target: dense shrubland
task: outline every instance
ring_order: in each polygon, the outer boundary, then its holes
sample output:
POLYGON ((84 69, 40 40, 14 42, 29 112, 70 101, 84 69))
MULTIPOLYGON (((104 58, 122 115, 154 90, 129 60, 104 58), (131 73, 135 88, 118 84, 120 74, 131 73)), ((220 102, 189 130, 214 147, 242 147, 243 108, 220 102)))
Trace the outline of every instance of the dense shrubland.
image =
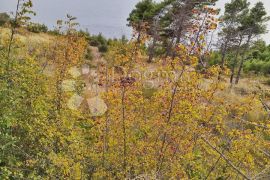
POLYGON ((247 62, 245 62, 244 67, 244 71, 249 72, 253 72, 257 74, 261 74, 268 75, 270 74, 270 46, 266 46, 266 44, 262 41, 258 41, 252 46, 250 51, 248 52, 249 54, 247 62))
MULTIPOLYGON (((245 74, 251 74, 255 73, 257 75, 264 75, 268 76, 270 74, 269 70, 270 54, 270 49, 269 45, 266 45, 264 41, 260 40, 259 41, 255 41, 254 43, 246 53, 246 59, 244 63, 243 69, 245 74)), ((212 52, 208 59, 208 62, 210 66, 212 65, 216 65, 221 63, 221 54, 217 51, 213 52, 212 52)), ((232 53, 228 53, 227 60, 227 65, 228 67, 232 67, 234 59, 234 54, 232 53)))
MULTIPOLYGON (((225 39, 219 51, 212 51, 208 37, 215 31, 219 23, 217 16, 219 12, 215 7, 215 1, 211 2, 205 0, 195 1, 166 0, 158 4, 148 0, 140 1, 129 17, 129 24, 135 30, 132 40, 122 39, 106 40, 102 35, 92 36, 86 32, 77 30, 76 18, 68 15, 65 20, 59 20, 49 39, 40 44, 33 41, 23 41, 18 34, 29 22, 29 15, 34 13, 31 9, 33 5, 30 0, 18 0, 19 5, 9 31, 0 36, 0 131, 0 179, 7 179, 260 179, 269 176, 269 136, 269 107, 265 102, 266 92, 260 91, 238 94, 235 98, 231 94, 232 89, 224 80, 237 68, 243 68, 247 71, 256 71, 248 64, 258 60, 267 62, 269 47, 259 41, 251 46, 250 31, 243 30, 249 25, 259 27, 251 32, 259 35, 265 21, 254 24, 254 17, 259 20, 265 17, 261 4, 254 6, 262 12, 257 16, 254 10, 247 11, 246 1, 238 0, 226 5, 227 13, 245 9, 245 19, 228 30, 240 30, 238 34, 226 31, 226 24, 220 37, 225 39), (104 61, 99 62, 92 67, 87 75, 79 71, 94 58, 89 45, 98 47, 103 54, 104 61), (93 112, 93 97, 103 99, 108 109, 104 114, 95 114, 99 106, 95 106, 93 112), (242 38, 243 42, 231 42, 232 34, 242 38), (70 91, 62 87, 71 80, 73 85, 70 91), (239 66, 234 66, 235 60, 239 61, 239 66), (98 74, 98 81, 91 76, 98 74), (91 82, 95 90, 88 88, 91 82), (236 1, 239 8, 234 9, 236 1), (239 53, 239 58, 235 58, 235 54, 239 53)), ((225 23, 235 19, 226 14, 225 23)))

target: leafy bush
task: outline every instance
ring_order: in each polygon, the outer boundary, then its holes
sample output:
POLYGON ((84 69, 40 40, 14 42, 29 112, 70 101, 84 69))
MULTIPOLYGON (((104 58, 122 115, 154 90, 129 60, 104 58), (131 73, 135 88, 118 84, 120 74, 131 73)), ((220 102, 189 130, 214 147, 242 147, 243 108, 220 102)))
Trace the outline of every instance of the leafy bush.
POLYGON ((99 51, 100 52, 104 53, 108 51, 108 46, 106 45, 101 45, 98 47, 99 51))
POLYGON ((95 39, 91 39, 90 41, 90 45, 93 46, 98 47, 100 43, 95 39))
POLYGON ((78 33, 79 36, 85 37, 87 41, 90 41, 91 40, 91 36, 89 32, 87 31, 89 30, 83 31, 85 30, 79 30, 78 33))
POLYGON ((258 74, 263 74, 265 75, 270 74, 270 61, 266 61, 258 60, 254 59, 256 60, 251 60, 246 62, 244 66, 244 71, 246 72, 250 72, 250 71, 255 73, 258 74))
POLYGON ((109 41, 100 33, 100 34, 96 36, 96 35, 91 36, 89 44, 92 46, 98 47, 99 51, 103 53, 107 52, 108 50, 108 42, 111 42, 109 41))
POLYGON ((31 32, 36 33, 44 32, 44 33, 48 31, 48 29, 46 25, 37 23, 31 23, 27 26, 27 30, 31 32))
POLYGON ((89 48, 87 48, 87 52, 85 56, 86 59, 88 60, 92 60, 93 59, 93 55, 91 49, 89 48))
POLYGON ((262 72, 265 74, 270 74, 270 61, 265 63, 262 65, 262 72))
POLYGON ((52 30, 50 30, 49 29, 48 34, 56 36, 57 35, 61 35, 60 31, 56 29, 52 30))
POLYGON ((0 26, 3 26, 4 25, 11 20, 9 15, 6 13, 0 13, 0 26))
POLYGON ((219 52, 213 52, 210 54, 211 55, 207 57, 208 61, 208 63, 210 66, 218 64, 221 62, 221 54, 220 56, 219 52))

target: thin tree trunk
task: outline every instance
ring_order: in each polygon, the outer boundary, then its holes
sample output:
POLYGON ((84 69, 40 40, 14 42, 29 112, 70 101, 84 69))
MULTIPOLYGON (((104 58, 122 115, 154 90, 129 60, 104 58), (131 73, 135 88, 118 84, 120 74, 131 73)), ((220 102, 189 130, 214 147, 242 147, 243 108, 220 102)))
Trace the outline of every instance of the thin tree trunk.
POLYGON ((204 17, 203 21, 202 22, 197 33, 196 34, 196 38, 194 40, 194 44, 191 49, 191 54, 193 52, 196 46, 199 42, 199 40, 202 30, 203 26, 205 23, 206 19, 208 16, 208 12, 207 12, 204 17))
MULTIPOLYGON (((103 139, 103 161, 102 159, 103 168, 105 168, 106 162, 106 154, 108 150, 108 141, 109 125, 109 113, 107 109, 106 113, 105 118, 106 116, 105 125, 103 139)), ((106 80, 105 89, 107 95, 108 93, 109 80, 108 69, 108 65, 106 62, 106 80)))
MULTIPOLYGON (((167 137, 168 135, 166 131, 163 135, 162 144, 160 151, 160 154, 157 161, 157 166, 156 173, 159 175, 162 169, 163 163, 165 157, 165 153, 167 149, 166 143, 167 137)), ((171 120, 173 113, 174 106, 176 95, 178 88, 178 82, 177 80, 174 86, 172 94, 172 98, 170 102, 170 106, 168 110, 168 116, 166 120, 166 123, 169 124, 171 120)), ((181 78, 185 70, 183 66, 183 69, 181 73, 178 78, 179 79, 181 78)))
POLYGON ((149 49, 149 56, 148 63, 151 63, 154 57, 155 53, 155 49, 159 35, 158 32, 159 24, 158 19, 155 19, 153 25, 152 30, 153 28, 152 32, 153 36, 153 42, 149 49))
POLYGON ((235 68, 236 64, 235 63, 237 62, 234 62, 234 63, 231 69, 230 83, 232 85, 233 84, 233 80, 235 75, 235 68))
POLYGON ((174 39, 173 37, 171 40, 167 45, 165 57, 165 59, 169 56, 171 55, 172 48, 174 39))
POLYGON ((238 84, 239 82, 239 78, 240 80, 241 73, 243 66, 244 62, 244 58, 242 56, 239 68, 237 74, 235 81, 235 84, 238 84))
POLYGON ((154 56, 155 52, 155 48, 157 40, 156 36, 155 38, 154 36, 153 42, 149 50, 149 54, 148 63, 152 63, 154 56))
POLYGON ((242 39, 242 35, 241 37, 237 48, 236 56, 235 56, 231 70, 230 84, 232 85, 233 84, 233 80, 235 75, 235 69, 237 62, 238 56, 239 58, 240 50, 243 38, 242 39))
POLYGON ((141 22, 139 24, 138 30, 137 43, 140 44, 141 40, 141 35, 142 31, 141 22))
POLYGON ((206 139, 203 137, 200 138, 204 141, 204 142, 221 156, 226 162, 229 166, 230 166, 239 174, 245 179, 249 180, 252 178, 250 178, 246 175, 237 167, 221 152, 215 147, 206 139))
MULTIPOLYGON (((206 180, 210 177, 211 174, 215 169, 222 158, 222 155, 219 156, 219 157, 213 165, 210 170, 207 174, 205 178, 203 179, 206 180)), ((228 144, 228 146, 229 146, 234 138, 231 138, 228 144)), ((221 153, 224 154, 226 150, 226 146, 222 151, 221 153)))
MULTIPOLYGON (((183 29, 183 25, 184 19, 182 16, 180 22, 179 26, 176 31, 176 39, 175 46, 177 46, 180 42, 182 34, 183 29)), ((177 54, 176 54, 175 50, 173 50, 172 59, 174 59, 175 58, 177 54)))
MULTIPOLYGON (((180 42, 181 36, 181 30, 177 35, 175 44, 175 48, 180 42)), ((175 50, 176 49, 173 50, 172 59, 174 59, 176 57, 177 53, 175 50)))
MULTIPOLYGON (((12 85, 12 80, 10 78, 10 72, 12 68, 11 67, 11 62, 10 58, 11 50, 13 42, 16 29, 18 16, 19 14, 19 10, 20 0, 17 0, 16 12, 13 24, 11 30, 11 34, 8 46, 8 50, 6 60, 7 58, 6 71, 8 79, 8 89, 10 89, 12 85)), ((11 91, 8 91, 8 95, 10 92, 11 91)))
MULTIPOLYGON (((238 84, 239 82, 242 70, 243 68, 245 58, 246 60, 245 55, 243 55, 243 58, 242 56, 240 64, 237 75, 235 82, 235 84, 238 84)), ((249 35, 245 50, 244 49, 244 53, 245 53, 249 46, 251 38, 251 35, 249 35)))
POLYGON ((18 15, 19 11, 19 8, 20 0, 17 0, 16 13, 14 21, 14 24, 12 26, 10 39, 8 47, 7 59, 8 61, 7 70, 9 70, 10 66, 9 68, 10 64, 10 58, 11 48, 13 41, 14 37, 17 24, 18 15))
POLYGON ((123 166, 124 174, 126 175, 127 159, 127 153, 126 138, 126 128, 125 113, 125 97, 126 89, 127 88, 123 87, 122 92, 122 101, 121 99, 122 103, 121 101, 122 105, 122 123, 123 139, 123 166))
POLYGON ((226 39, 226 41, 223 48, 222 53, 221 66, 220 65, 221 71, 219 72, 218 79, 219 81, 221 78, 221 76, 224 70, 225 62, 226 53, 227 51, 228 42, 226 39))

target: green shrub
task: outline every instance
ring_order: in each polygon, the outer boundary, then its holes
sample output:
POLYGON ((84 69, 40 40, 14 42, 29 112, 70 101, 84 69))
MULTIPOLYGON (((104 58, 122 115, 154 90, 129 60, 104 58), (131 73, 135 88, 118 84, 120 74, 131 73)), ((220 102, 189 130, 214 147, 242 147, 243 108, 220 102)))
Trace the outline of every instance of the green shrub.
POLYGON ((217 52, 213 52, 210 54, 211 55, 207 57, 208 64, 211 66, 218 64, 220 64, 221 60, 221 57, 219 53, 217 52))
POLYGON ((48 34, 56 36, 59 35, 61 35, 61 32, 59 30, 55 29, 54 30, 50 30, 49 29, 48 34))
POLYGON ((48 30, 47 26, 43 24, 35 23, 30 23, 29 25, 28 23, 27 30, 34 33, 39 33, 44 32, 45 34, 48 30))
POLYGON ((90 45, 96 47, 100 46, 100 42, 99 44, 98 40, 95 39, 91 39, 90 41, 90 45))
POLYGON ((93 55, 91 49, 89 48, 87 48, 87 52, 85 56, 86 59, 88 60, 92 60, 93 59, 93 55))
POLYGON ((91 36, 89 32, 87 31, 89 30, 83 31, 85 30, 79 30, 78 32, 79 36, 84 37, 85 37, 87 41, 90 41, 91 40, 91 36))
POLYGON ((9 15, 6 13, 0 13, 0 26, 2 26, 9 22, 11 21, 9 20, 11 20, 9 15))
POLYGON ((261 70, 266 76, 266 74, 270 74, 270 61, 268 62, 263 63, 261 68, 263 69, 261 70))
POLYGON ((254 59, 253 60, 247 61, 244 65, 244 71, 246 72, 250 72, 250 71, 255 73, 258 74, 263 74, 265 75, 270 74, 270 61, 265 61, 254 59))
POLYGON ((100 33, 99 35, 95 35, 91 36, 90 41, 90 45, 93 46, 97 47, 103 45, 107 45, 107 43, 108 43, 106 38, 100 33))
POLYGON ((106 45, 102 45, 98 47, 99 51, 99 52, 104 53, 108 51, 108 46, 106 45))

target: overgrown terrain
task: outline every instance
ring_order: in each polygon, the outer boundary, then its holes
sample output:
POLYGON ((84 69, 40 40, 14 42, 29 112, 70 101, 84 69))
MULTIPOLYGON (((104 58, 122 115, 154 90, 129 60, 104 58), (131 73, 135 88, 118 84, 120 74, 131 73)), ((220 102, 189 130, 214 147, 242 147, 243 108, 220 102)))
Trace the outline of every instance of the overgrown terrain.
POLYGON ((269 78, 270 46, 257 38, 266 33, 266 24, 269 19, 262 3, 258 2, 253 7, 245 0, 233 0, 226 4, 224 15, 219 14, 214 1, 199 0, 195 1, 167 0, 157 3, 150 0, 143 0, 138 3, 127 19, 134 32, 132 39, 107 39, 101 35, 92 35, 86 31, 80 30, 75 17, 67 15, 66 19, 57 21, 56 29, 50 30, 44 25, 31 22, 31 16, 37 13, 32 11, 32 0, 18 0, 18 5, 13 17, 5 13, 0 13, 0 152, 0 179, 270 179, 270 125, 269 121, 270 111, 269 105, 270 97, 269 78), (218 38, 214 36, 218 30, 218 38))

